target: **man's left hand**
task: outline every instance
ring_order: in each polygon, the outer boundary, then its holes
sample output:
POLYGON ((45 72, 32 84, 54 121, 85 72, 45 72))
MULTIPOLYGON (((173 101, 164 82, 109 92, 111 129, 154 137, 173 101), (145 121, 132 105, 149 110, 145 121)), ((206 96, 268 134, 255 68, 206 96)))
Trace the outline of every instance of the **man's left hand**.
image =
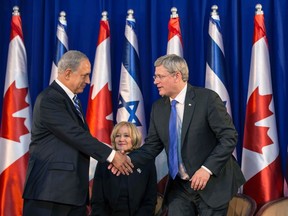
POLYGON ((210 173, 208 171, 201 167, 201 168, 197 170, 189 181, 191 182, 191 188, 195 190, 203 190, 206 186, 206 185, 210 178, 210 173))

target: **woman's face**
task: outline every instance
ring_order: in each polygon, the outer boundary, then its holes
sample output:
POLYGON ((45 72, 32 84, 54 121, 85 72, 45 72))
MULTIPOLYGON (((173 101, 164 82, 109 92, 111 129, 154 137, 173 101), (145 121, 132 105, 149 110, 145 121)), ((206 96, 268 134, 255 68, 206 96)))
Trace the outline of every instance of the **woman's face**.
POLYGON ((127 126, 125 125, 123 125, 118 131, 116 134, 115 141, 116 149, 120 151, 122 151, 129 152, 132 148, 132 139, 130 135, 130 132, 127 126))

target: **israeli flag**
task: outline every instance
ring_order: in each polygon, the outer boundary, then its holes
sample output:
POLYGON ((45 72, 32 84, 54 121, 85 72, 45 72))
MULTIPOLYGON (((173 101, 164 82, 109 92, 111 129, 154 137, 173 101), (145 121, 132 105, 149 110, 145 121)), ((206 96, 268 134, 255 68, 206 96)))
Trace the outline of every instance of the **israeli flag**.
MULTIPOLYGON (((212 8, 211 16, 209 20, 209 37, 207 43, 207 49, 208 47, 207 55, 206 70, 205 87, 210 89, 214 91, 219 95, 226 107, 227 111, 232 119, 232 115, 230 99, 226 86, 227 86, 226 76, 225 57, 224 48, 222 38, 220 22, 220 18, 217 11, 218 7, 215 5, 213 5, 212 8)), ((235 158, 237 158, 236 147, 233 153, 235 158)))
POLYGON ((58 63, 63 54, 68 51, 68 37, 66 31, 67 30, 67 26, 66 13, 63 11, 61 11, 60 14, 57 27, 56 43, 55 48, 55 53, 52 64, 51 74, 49 84, 50 84, 57 78, 58 74, 58 63))
POLYGON ((226 88, 227 83, 225 73, 226 75, 224 47, 223 44, 220 24, 220 20, 219 16, 217 12, 217 6, 213 6, 211 16, 209 22, 209 38, 207 42, 207 46, 208 50, 207 54, 206 71, 205 87, 215 91, 220 97, 225 104, 228 112, 232 118, 230 98, 228 92, 226 88))
POLYGON ((123 59, 121 67, 121 71, 119 89, 118 104, 118 108, 116 118, 116 122, 125 121, 134 123, 142 134, 144 140, 147 134, 146 129, 145 115, 144 106, 144 102, 143 97, 141 92, 139 76, 140 70, 140 62, 139 57, 137 35, 136 37, 135 31, 136 23, 133 17, 133 10, 128 10, 128 15, 126 21, 125 33, 124 50, 123 59))

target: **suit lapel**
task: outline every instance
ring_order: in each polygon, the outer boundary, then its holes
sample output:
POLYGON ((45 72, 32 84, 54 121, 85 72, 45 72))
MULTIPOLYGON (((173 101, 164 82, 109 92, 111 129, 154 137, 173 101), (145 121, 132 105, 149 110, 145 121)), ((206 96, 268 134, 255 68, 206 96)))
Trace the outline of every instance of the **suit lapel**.
MULTIPOLYGON (((84 122, 83 122, 76 109, 72 101, 67 94, 61 87, 60 84, 59 86, 55 80, 51 83, 50 87, 55 89, 58 92, 65 97, 66 101, 71 105, 69 106, 73 108, 72 109, 75 114, 78 120, 79 119, 80 119, 85 129, 87 130, 88 128, 85 117, 84 118, 84 114, 83 116, 84 122)), ((80 108, 83 115, 83 112, 81 102, 80 103, 80 108)))
POLYGON ((188 131, 189 126, 191 122, 192 118, 195 108, 195 103, 193 99, 195 95, 193 89, 193 87, 189 84, 188 83, 187 90, 187 91, 185 99, 185 103, 183 121, 182 126, 181 141, 181 145, 182 147, 184 143, 184 139, 188 131))

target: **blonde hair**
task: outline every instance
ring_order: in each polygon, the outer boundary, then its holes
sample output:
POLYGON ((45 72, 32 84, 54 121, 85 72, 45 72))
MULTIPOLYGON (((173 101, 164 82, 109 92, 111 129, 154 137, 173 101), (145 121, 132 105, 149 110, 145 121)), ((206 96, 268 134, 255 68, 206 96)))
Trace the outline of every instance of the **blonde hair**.
POLYGON ((142 139, 142 135, 134 124, 126 121, 122 121, 115 125, 111 133, 110 140, 111 138, 111 143, 113 148, 116 149, 116 145, 115 140, 117 134, 120 128, 124 127, 122 126, 127 126, 129 133, 130 136, 132 141, 132 147, 131 151, 132 151, 140 147, 141 145, 142 139))

